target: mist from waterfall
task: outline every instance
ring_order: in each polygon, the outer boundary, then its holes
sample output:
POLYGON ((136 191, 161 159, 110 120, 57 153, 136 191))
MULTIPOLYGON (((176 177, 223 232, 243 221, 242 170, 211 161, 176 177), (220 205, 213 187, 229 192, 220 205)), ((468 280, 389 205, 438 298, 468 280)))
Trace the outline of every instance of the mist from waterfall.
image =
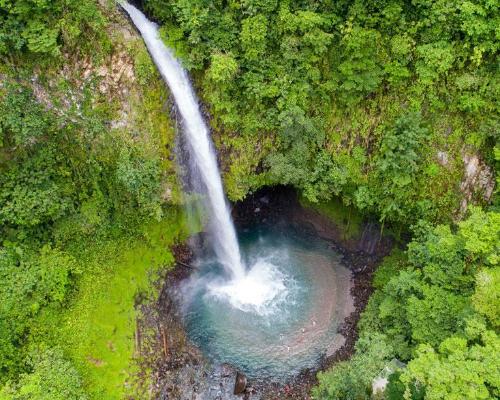
POLYGON ((173 96, 182 120, 184 138, 188 146, 189 158, 188 166, 192 171, 192 176, 200 177, 197 188, 201 189, 209 214, 208 227, 212 246, 218 260, 235 280, 241 280, 245 275, 245 269, 242 262, 236 234, 224 193, 221 178, 216 159, 216 155, 209 136, 209 130, 205 123, 196 97, 186 72, 160 38, 157 25, 146 18, 136 7, 125 2, 121 4, 139 31, 161 75, 167 84, 173 96))

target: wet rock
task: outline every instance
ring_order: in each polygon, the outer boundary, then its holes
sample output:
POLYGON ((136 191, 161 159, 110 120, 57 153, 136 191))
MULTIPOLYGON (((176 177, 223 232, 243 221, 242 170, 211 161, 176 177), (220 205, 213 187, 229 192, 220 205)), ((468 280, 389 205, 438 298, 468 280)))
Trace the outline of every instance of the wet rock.
POLYGON ((378 244, 380 243, 381 237, 380 229, 378 225, 374 223, 370 222, 365 225, 365 227, 358 245, 358 249, 364 253, 370 255, 376 254, 378 244))
POLYGON ((243 394, 246 388, 247 383, 247 379, 245 375, 239 372, 237 372, 234 389, 234 395, 243 394))

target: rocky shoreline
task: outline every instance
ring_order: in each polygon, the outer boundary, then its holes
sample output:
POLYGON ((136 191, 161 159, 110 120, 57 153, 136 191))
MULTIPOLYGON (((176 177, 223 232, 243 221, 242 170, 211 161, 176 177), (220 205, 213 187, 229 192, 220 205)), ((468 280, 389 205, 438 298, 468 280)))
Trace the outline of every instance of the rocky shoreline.
POLYGON ((233 207, 233 217, 238 229, 246 229, 255 224, 278 226, 282 224, 292 225, 296 229, 305 230, 327 242, 337 252, 342 255, 343 263, 352 271, 352 284, 351 293, 354 303, 354 310, 340 326, 339 332, 345 339, 344 344, 330 356, 323 359, 314 370, 306 370, 285 384, 247 380, 241 394, 235 395, 235 383, 238 371, 230 365, 212 365, 187 338, 175 299, 179 283, 190 275, 192 254, 187 244, 178 244, 173 249, 177 263, 175 269, 156 280, 157 289, 160 294, 155 302, 138 299, 139 316, 137 321, 136 350, 137 374, 133 380, 138 392, 147 392, 151 398, 164 399, 228 400, 234 399, 270 400, 275 399, 309 399, 310 388, 316 383, 316 372, 328 368, 336 362, 348 359, 353 353, 357 335, 356 324, 373 290, 371 283, 373 273, 383 257, 389 253, 394 243, 387 237, 380 237, 380 230, 376 224, 369 222, 363 224, 362 234, 356 239, 344 240, 342 233, 334 223, 315 211, 301 207, 294 190, 286 187, 264 188, 233 207))

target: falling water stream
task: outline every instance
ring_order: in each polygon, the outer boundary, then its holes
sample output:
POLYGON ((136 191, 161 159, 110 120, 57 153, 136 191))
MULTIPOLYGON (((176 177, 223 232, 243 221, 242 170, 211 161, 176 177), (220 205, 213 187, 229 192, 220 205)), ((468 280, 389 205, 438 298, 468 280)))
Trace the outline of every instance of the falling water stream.
POLYGON ((245 271, 241 261, 241 257, 235 231, 224 194, 222 184, 214 150, 209 137, 209 131, 201 114, 199 105, 186 72, 160 38, 157 25, 149 20, 135 7, 127 3, 121 5, 127 12, 135 25, 139 30, 148 49, 159 71, 169 87, 182 118, 185 137, 189 145, 191 154, 206 191, 206 197, 210 211, 210 225, 212 233, 213 248, 219 260, 235 279, 244 277, 245 271))
POLYGON ((351 311, 349 288, 350 273, 340 262, 338 256, 328 246, 314 238, 292 233, 291 230, 279 231, 256 229, 250 233, 241 235, 239 243, 224 193, 214 149, 196 97, 186 72, 160 38, 157 25, 149 20, 135 7, 127 3, 121 3, 139 31, 162 77, 168 85, 182 119, 183 137, 188 146, 189 160, 188 166, 199 181, 197 187, 201 192, 209 218, 207 226, 211 251, 199 257, 199 268, 181 288, 182 308, 188 334, 204 351, 208 357, 218 362, 229 362, 253 377, 285 378, 298 373, 301 369, 314 366, 322 356, 339 344, 338 325, 351 311))

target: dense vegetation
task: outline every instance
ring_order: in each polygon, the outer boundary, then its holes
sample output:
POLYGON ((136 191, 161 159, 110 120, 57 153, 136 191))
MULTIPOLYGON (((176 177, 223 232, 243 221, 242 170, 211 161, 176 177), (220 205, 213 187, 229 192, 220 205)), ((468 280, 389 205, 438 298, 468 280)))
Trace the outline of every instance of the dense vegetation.
MULTIPOLYGON (((364 399, 370 397, 372 381, 394 357, 407 365, 391 371, 385 397, 391 399, 499 398, 500 392, 499 338, 500 320, 499 213, 478 188, 469 195, 479 206, 460 210, 465 155, 475 154, 495 171, 500 161, 498 99, 499 95, 498 52, 500 18, 497 0, 453 1, 414 1, 144 0, 144 6, 162 25, 162 34, 190 70, 209 113, 225 170, 224 179, 229 196, 236 201, 262 185, 287 184, 295 186, 311 204, 337 199, 398 229, 411 227, 412 240, 405 251, 395 251, 375 273, 373 295, 359 325, 360 337, 354 357, 321 374, 313 396, 320 399, 364 399)), ((3 0, 0 9, 0 400, 123 398, 125 377, 131 356, 135 293, 147 286, 147 270, 172 262, 166 247, 183 231, 175 204, 178 196, 170 148, 174 136, 164 109, 167 95, 141 42, 119 31, 127 22, 110 6, 91 0, 3 0), (132 67, 133 79, 122 74, 115 83, 113 63, 132 67)))
POLYGON ((462 173, 463 152, 478 150, 489 160, 493 160, 492 148, 498 129, 498 26, 500 19, 496 1, 320 1, 222 1, 145 0, 145 7, 162 23, 164 36, 194 75, 214 119, 213 124, 221 134, 220 144, 232 151, 225 182, 230 198, 240 199, 250 190, 263 184, 286 183, 298 187, 313 201, 326 200, 337 194, 347 203, 376 214, 383 220, 414 222, 421 217, 434 222, 449 221, 456 210, 459 196, 457 182, 462 173), (446 161, 439 163, 438 150, 446 153, 446 161))
POLYGON ((446 224, 433 227, 422 224, 416 227, 413 241, 409 244, 406 253, 399 252, 386 259, 376 272, 374 280, 375 290, 359 324, 360 334, 355 357, 318 376, 321 384, 314 390, 318 398, 347 399, 369 399, 373 381, 393 357, 408 363, 407 368, 397 374, 389 384, 386 398, 391 399, 456 399, 460 398, 481 399, 497 398, 500 394, 500 382, 498 378, 500 339, 498 335, 500 310, 499 245, 500 214, 473 208, 470 217, 459 223, 455 233, 446 224))
POLYGON ((168 247, 180 234, 181 218, 174 204, 175 192, 173 166, 166 142, 173 140, 173 132, 162 108, 167 95, 141 41, 136 37, 125 40, 123 34, 109 29, 110 24, 127 25, 113 5, 106 9, 91 1, 0 1, 0 336, 0 399, 122 399, 133 351, 134 305, 137 291, 147 289, 149 272, 173 262, 168 247), (116 81, 116 66, 132 70, 116 81))

